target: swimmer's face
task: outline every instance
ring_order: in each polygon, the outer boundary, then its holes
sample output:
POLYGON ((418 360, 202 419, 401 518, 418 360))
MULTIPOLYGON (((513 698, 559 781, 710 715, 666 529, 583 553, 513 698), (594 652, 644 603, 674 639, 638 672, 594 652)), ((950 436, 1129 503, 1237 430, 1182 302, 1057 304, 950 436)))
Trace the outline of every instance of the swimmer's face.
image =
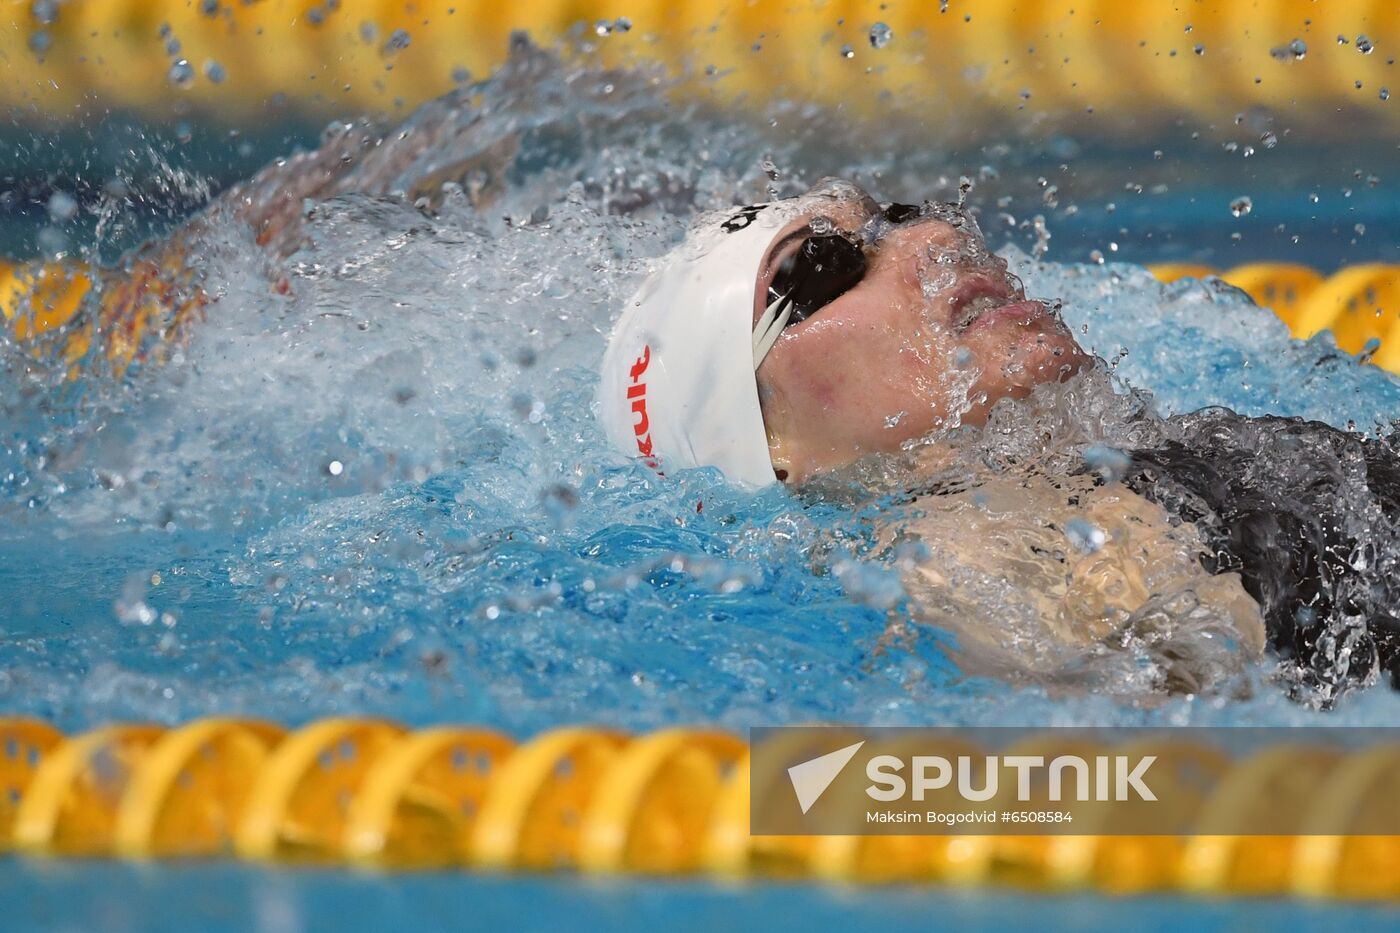
POLYGON ((799 322, 786 327, 756 373, 774 467, 788 482, 798 482, 871 453, 898 451, 907 441, 962 424, 982 424, 997 400, 1027 396, 1036 385, 1065 379, 1089 361, 1064 325, 1043 303, 1026 299, 1022 285, 986 247, 972 221, 949 209, 891 225, 881 217, 879 205, 848 187, 836 195, 816 199, 816 208, 792 222, 774 238, 760 267, 754 307, 755 323, 771 299, 769 287, 787 259, 801 242, 803 231, 844 232, 878 242, 865 250, 867 269, 855 285, 799 322))

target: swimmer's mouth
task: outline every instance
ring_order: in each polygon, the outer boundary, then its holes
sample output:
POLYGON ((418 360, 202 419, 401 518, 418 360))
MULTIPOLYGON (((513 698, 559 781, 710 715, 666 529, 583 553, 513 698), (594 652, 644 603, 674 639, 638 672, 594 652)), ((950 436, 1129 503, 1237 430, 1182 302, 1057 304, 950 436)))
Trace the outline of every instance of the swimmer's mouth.
POLYGON ((966 276, 950 300, 951 306, 950 323, 955 333, 961 334, 986 314, 1023 299, 1007 286, 985 276, 966 276))

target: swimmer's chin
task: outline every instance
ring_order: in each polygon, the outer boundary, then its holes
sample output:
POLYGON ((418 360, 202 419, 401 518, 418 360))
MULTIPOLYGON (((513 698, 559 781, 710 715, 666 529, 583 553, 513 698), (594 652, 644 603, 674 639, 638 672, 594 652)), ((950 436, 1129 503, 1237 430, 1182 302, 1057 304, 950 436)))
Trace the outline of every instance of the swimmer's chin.
POLYGON ((1023 380, 1003 386, 1000 394, 975 402, 968 398, 954 422, 941 424, 925 435, 912 437, 892 436, 888 448, 838 450, 829 448, 811 449, 768 432, 769 452, 776 479, 789 487, 820 486, 830 481, 868 486, 885 484, 889 479, 890 458, 927 461, 930 451, 939 449, 939 440, 953 430, 964 426, 978 428, 984 425, 996 404, 1004 400, 1020 401, 1029 398, 1039 387, 1069 382, 1102 366, 1101 359, 1084 352, 1070 339, 1060 353, 1047 346, 1020 364, 1023 380))

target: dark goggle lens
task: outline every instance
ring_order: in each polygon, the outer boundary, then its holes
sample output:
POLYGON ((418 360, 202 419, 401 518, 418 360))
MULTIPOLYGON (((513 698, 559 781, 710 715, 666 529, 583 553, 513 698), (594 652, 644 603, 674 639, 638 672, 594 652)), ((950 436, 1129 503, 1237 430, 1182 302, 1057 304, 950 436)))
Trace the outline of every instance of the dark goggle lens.
POLYGON ((881 212, 885 220, 891 224, 901 224, 921 216, 921 207, 900 203, 892 203, 881 212))
POLYGON ((858 284, 866 272, 867 260, 860 246, 838 233, 809 236, 795 252, 783 261, 773 279, 769 291, 770 303, 790 294, 793 307, 788 326, 802 321, 858 284))

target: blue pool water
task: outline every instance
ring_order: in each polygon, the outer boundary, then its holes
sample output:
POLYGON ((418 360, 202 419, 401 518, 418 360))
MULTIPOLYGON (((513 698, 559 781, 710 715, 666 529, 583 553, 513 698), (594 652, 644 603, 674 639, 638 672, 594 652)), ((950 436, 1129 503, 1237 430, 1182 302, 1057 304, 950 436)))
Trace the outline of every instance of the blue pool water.
POLYGON ((475 928, 521 931, 646 929, 763 931, 835 924, 850 930, 1020 929, 1032 914, 1038 929, 1049 931, 1174 931, 1329 930, 1393 930, 1397 914, 1390 910, 1263 901, 1199 900, 1185 914, 1173 899, 1035 896, 1000 890, 935 892, 897 887, 874 891, 782 883, 748 886, 661 882, 655 884, 421 874, 390 878, 311 870, 268 870, 238 866, 180 866, 155 869, 120 865, 18 864, 0 871, 0 893, 10 905, 22 905, 20 918, 6 920, 7 931, 102 930, 106 933, 161 933, 196 929, 208 933, 413 929, 427 933, 475 928))
MULTIPOLYGON (((1332 259, 1395 258, 1394 194, 1382 187, 1352 201, 1329 165, 1304 163, 1296 198, 1261 194, 1237 241, 1191 205, 1230 199, 1193 168, 1187 144, 1173 148, 1175 210, 1121 191, 1163 168, 1111 164, 1064 148, 1006 147, 959 155, 922 145, 919 127, 893 130, 864 152, 833 114, 784 112, 776 125, 672 107, 644 81, 623 81, 603 98, 554 68, 529 89, 487 85, 479 145, 516 133, 521 150, 488 212, 451 198, 433 219, 407 205, 350 197, 316 208, 307 246, 287 263, 291 294, 274 294, 261 256, 238 230, 220 230, 199 249, 219 299, 168 365, 66 381, 6 344, 0 359, 0 710, 41 716, 68 730, 119 718, 173 723, 211 713, 262 716, 293 724, 336 713, 381 714, 415 724, 455 721, 494 725, 523 736, 561 723, 602 722, 639 730, 683 722, 728 726, 838 720, 872 723, 1388 723, 1400 704, 1384 687, 1357 692, 1329 714, 1306 710, 1263 683, 1251 700, 1179 699, 1143 707, 1097 695, 1061 697, 960 676, 935 630, 889 645, 881 637, 907 608, 857 516, 775 490, 749 496, 703 470, 664 482, 606 452, 590 410, 594 369, 611 314, 697 210, 799 191, 827 173, 853 177, 884 198, 951 197, 962 173, 984 179, 968 196, 1033 295, 1063 298, 1065 319, 1126 383, 1150 391, 1162 414, 1217 404, 1377 428, 1400 414, 1400 381, 1338 352, 1326 336, 1299 344, 1273 316, 1218 282, 1159 286, 1139 266, 1036 264, 1029 217, 1048 215, 1052 259, 1083 260, 1093 248, 1142 261, 1189 258, 1228 266, 1294 234, 1332 243, 1332 259), (1064 163, 1082 170, 1049 208, 1038 175, 1064 163), (1363 222, 1371 227, 1348 248, 1326 232, 1363 222), (1307 208, 1301 191, 1314 180, 1336 203, 1307 208), (1064 212, 1078 183, 1082 210, 1064 212)), ((173 891, 181 893, 181 927, 283 930, 342 911, 366 930, 412 909, 426 930, 487 910, 560 920, 689 916, 697 922, 739 909, 752 918, 848 915, 855 925, 943 919, 1002 923, 1033 910, 1055 928, 1174 925, 1168 902, 761 888, 660 887, 428 876, 397 880, 240 868, 31 865, 0 863, 0 884, 32 928, 146 928, 173 891)), ((1371 912, 1201 902, 1191 916, 1203 927, 1381 921, 1371 912)), ((107 257, 141 232, 170 225, 145 203, 109 206, 126 224, 79 219, 65 235, 107 257)))

